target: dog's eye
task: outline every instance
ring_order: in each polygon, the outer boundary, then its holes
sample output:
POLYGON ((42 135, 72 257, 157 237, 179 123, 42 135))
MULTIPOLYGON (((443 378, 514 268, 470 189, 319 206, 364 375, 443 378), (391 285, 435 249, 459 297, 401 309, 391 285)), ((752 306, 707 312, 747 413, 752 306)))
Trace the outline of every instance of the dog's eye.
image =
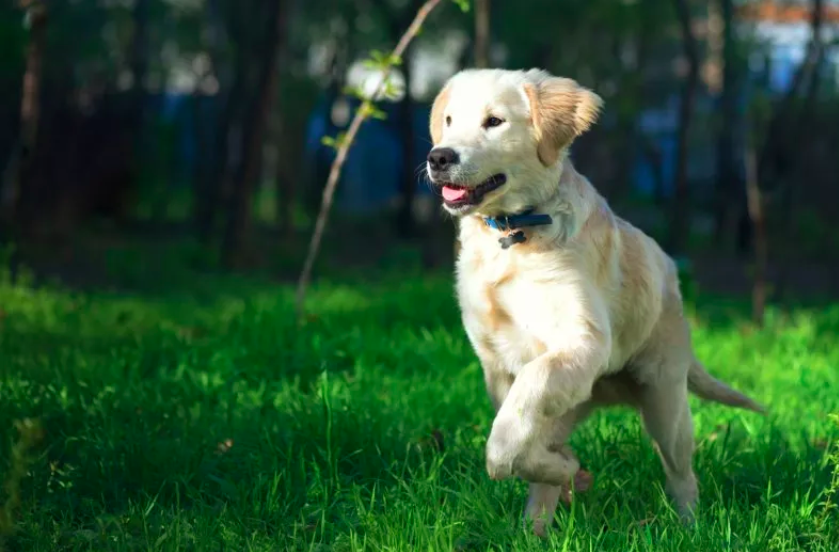
POLYGON ((446 125, 449 126, 451 125, 451 120, 452 122, 451 116, 447 116, 445 120, 446 121, 446 125))
POLYGON ((488 128, 500 126, 504 122, 500 118, 491 116, 484 120, 483 124, 484 128, 488 128))

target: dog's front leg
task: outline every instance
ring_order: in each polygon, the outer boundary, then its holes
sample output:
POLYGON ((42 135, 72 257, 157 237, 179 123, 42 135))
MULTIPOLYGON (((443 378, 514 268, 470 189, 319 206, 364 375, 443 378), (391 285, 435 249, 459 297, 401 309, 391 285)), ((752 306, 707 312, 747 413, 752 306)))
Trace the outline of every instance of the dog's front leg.
POLYGON ((594 336, 588 334, 572 349, 548 351, 524 366, 516 377, 494 421, 487 445, 487 469, 490 477, 497 480, 518 476, 532 483, 545 483, 553 485, 567 485, 579 469, 579 463, 568 447, 555 441, 555 425, 558 419, 589 398, 594 383, 608 360, 609 340, 601 334, 594 336))

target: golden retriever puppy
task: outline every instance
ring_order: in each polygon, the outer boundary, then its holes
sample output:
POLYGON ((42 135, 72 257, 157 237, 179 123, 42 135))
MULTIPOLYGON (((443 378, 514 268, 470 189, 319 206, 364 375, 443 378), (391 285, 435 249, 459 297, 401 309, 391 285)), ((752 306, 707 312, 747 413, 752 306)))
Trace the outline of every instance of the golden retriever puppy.
POLYGON ((599 96, 570 79, 553 76, 542 70, 463 70, 447 82, 434 101, 429 125, 434 146, 427 158, 428 176, 443 198, 444 209, 459 219, 461 246, 456 265, 456 290, 466 333, 482 365, 486 386, 497 413, 486 446, 487 473, 496 480, 517 476, 531 483, 525 516, 543 536, 553 518, 558 499, 580 468, 566 441, 575 426, 599 406, 621 404, 635 407, 656 447, 666 474, 666 487, 679 513, 687 521, 692 520, 698 492, 692 465, 694 431, 688 399, 689 391, 707 400, 762 412, 760 405, 710 376, 694 356, 689 327, 685 319, 676 266, 655 241, 616 215, 587 179, 576 171, 567 154, 570 144, 595 122, 603 104, 599 96))

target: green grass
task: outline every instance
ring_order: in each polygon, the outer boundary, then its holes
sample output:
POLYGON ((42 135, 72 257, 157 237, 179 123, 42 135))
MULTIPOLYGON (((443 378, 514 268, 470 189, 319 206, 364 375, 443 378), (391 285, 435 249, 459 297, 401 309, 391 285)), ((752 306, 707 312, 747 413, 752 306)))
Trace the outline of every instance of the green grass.
POLYGON ((695 307, 696 349, 710 369, 771 407, 769 418, 693 401, 698 444, 695 463, 701 487, 701 509, 697 527, 682 528, 663 496, 661 467, 634 414, 619 409, 598 414, 578 430, 572 441, 584 465, 595 474, 594 488, 560 511, 549 543, 527 535, 519 523, 527 489, 521 481, 491 482, 484 471, 483 448, 492 419, 479 368, 459 323, 450 275, 414 273, 318 284, 311 292, 309 321, 301 328, 292 321, 292 288, 274 283, 219 276, 184 278, 183 286, 154 294, 76 293, 58 288, 0 283, 0 478, 20 485, 20 507, 10 507, 17 530, 3 541, 8 551, 372 550, 437 551, 459 550, 714 551, 837 550, 839 519, 827 502, 830 486, 839 487, 835 450, 839 428, 828 415, 839 410, 839 306, 771 314, 767 329, 755 332, 740 318, 745 309, 735 302, 701 298, 695 307), (26 478, 14 477, 12 449, 19 440, 15 420, 40 420, 44 438, 31 450, 26 478))

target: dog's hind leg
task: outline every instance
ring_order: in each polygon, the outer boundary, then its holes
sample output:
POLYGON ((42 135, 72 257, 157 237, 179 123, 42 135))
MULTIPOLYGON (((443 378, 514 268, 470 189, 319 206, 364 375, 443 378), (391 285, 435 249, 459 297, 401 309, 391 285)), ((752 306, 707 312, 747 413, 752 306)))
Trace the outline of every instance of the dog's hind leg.
POLYGON ((693 520, 698 497, 697 483, 692 464, 694 449, 694 430, 688 396, 686 381, 679 382, 659 382, 646 386, 642 394, 641 414, 645 429, 653 440, 663 465, 667 481, 666 489, 674 502, 677 512, 686 523, 693 520))

